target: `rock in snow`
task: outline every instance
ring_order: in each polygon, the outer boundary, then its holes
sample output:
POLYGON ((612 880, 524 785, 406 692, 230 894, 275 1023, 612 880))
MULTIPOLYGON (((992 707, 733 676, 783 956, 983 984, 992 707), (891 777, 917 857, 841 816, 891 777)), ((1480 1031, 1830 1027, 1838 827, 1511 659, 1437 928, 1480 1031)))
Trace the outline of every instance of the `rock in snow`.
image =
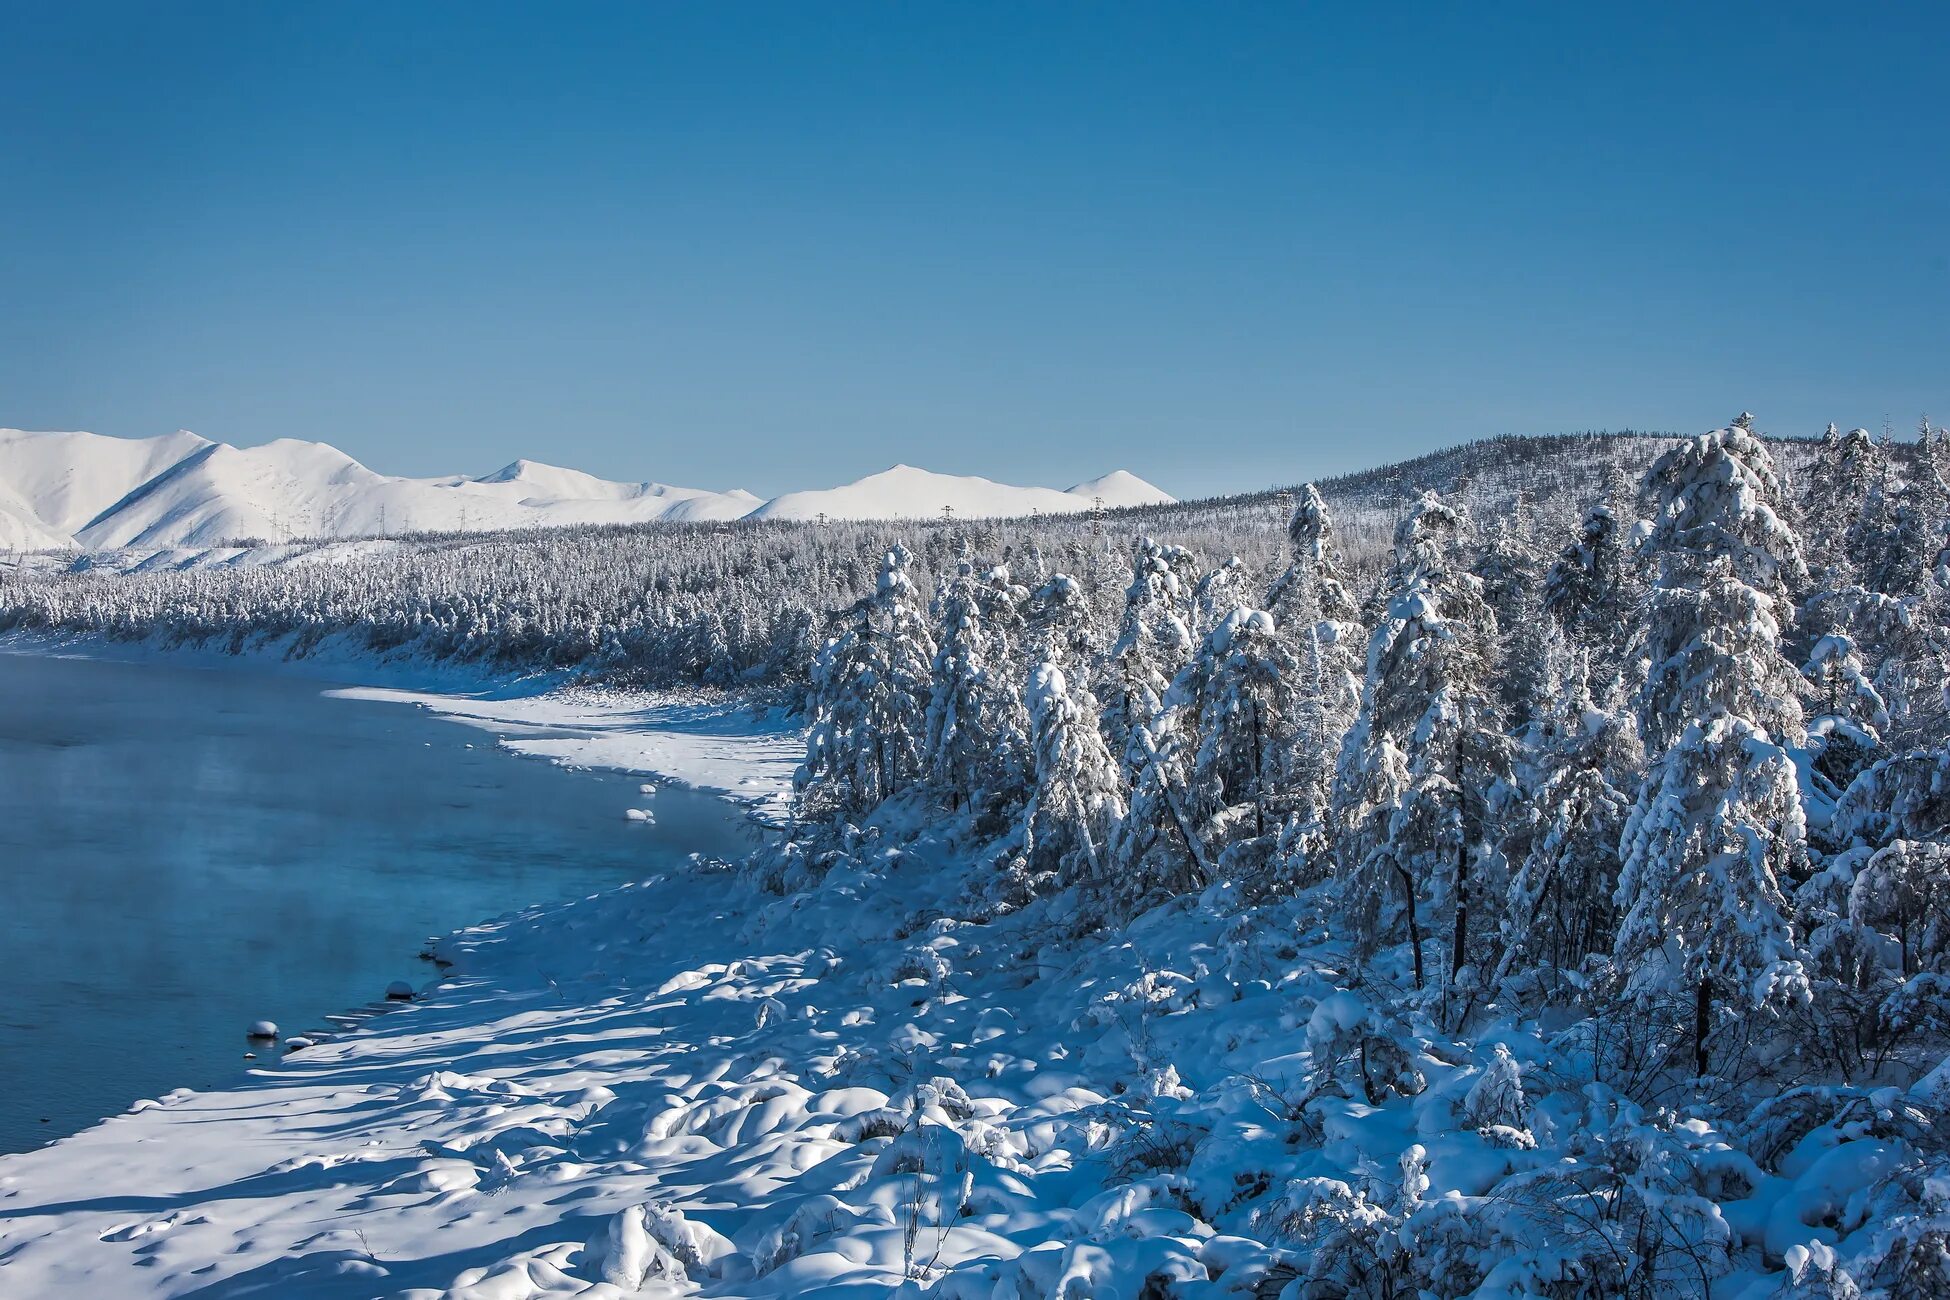
POLYGON ((258 1020, 251 1024, 247 1032, 248 1037, 255 1039, 273 1039, 277 1037, 279 1032, 277 1025, 269 1020, 258 1020))

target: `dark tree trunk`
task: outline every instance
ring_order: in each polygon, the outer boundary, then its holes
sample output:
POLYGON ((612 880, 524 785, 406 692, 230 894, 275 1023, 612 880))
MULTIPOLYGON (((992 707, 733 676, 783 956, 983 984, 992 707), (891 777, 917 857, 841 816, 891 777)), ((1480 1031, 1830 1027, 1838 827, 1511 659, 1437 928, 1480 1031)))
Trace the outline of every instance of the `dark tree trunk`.
POLYGON ((1253 724, 1253 796, 1255 811, 1256 836, 1265 835, 1265 816, 1264 765, 1262 755, 1261 720, 1257 701, 1254 701, 1252 710, 1253 724))
POLYGON ((1708 1071, 1708 1056, 1707 1041, 1710 1031, 1712 994, 1710 977, 1702 976, 1697 988, 1695 1012, 1694 1043, 1695 1072, 1697 1077, 1704 1077, 1708 1071))
POLYGON ((1459 731, 1454 755, 1459 837, 1456 871, 1456 891, 1450 983, 1455 983, 1466 960, 1468 917, 1469 852, 1470 833, 1467 796, 1463 784, 1464 773, 1461 734, 1459 731))
POLYGON ((1408 873, 1396 862, 1395 870, 1403 886, 1411 946, 1413 957, 1415 985, 1418 990, 1423 988, 1425 982, 1421 935, 1413 882, 1408 873))

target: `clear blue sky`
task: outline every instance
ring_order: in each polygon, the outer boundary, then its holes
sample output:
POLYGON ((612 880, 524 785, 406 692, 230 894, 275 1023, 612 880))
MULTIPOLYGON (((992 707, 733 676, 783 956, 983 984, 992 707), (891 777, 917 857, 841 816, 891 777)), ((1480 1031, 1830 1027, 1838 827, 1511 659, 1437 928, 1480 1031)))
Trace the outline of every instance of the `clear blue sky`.
POLYGON ((1243 488, 1352 468, 1479 435, 1602 427, 1703 429, 1749 406, 1776 432, 1950 413, 1950 6, 1454 6, 842 4, 47 4, 0 0, 0 424, 140 435, 184 427, 227 441, 324 438, 388 473, 482 472, 520 454, 623 477, 765 492, 840 482, 898 461, 1056 486, 1123 465, 1182 495, 1243 488))

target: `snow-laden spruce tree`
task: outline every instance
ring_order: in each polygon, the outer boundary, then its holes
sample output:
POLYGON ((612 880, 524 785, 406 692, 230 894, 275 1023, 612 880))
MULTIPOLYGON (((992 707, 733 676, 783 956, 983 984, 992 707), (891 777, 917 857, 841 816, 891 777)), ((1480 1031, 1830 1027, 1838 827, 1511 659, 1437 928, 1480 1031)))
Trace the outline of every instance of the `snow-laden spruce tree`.
POLYGON ((1541 606, 1542 564, 1532 537, 1532 518, 1527 500, 1521 492, 1511 513, 1502 517, 1478 552, 1472 570, 1482 582, 1484 598, 1496 620, 1499 636, 1497 677, 1499 695, 1510 730, 1521 736, 1548 716, 1555 702, 1550 697, 1550 645, 1541 606))
POLYGON ((1647 473, 1643 496, 1651 526, 1640 552, 1656 576, 1636 654, 1643 669, 1639 727, 1657 756, 1620 839, 1621 874, 1615 900, 1622 917, 1612 952, 1627 993, 1643 1005, 1690 1002, 1695 1070, 1707 1073, 1712 1035, 1720 1022, 1781 1000, 1805 997, 1806 983, 1791 932, 1782 883, 1805 866, 1806 827, 1795 766, 1785 747, 1802 742, 1799 677, 1783 657, 1780 638, 1790 584, 1806 576, 1773 461, 1744 416, 1734 425, 1680 445, 1659 458, 1647 473))
POLYGON ((1292 561, 1268 590, 1266 608, 1293 664, 1288 750, 1282 764, 1284 779, 1276 811, 1311 823, 1323 817, 1333 777, 1335 756, 1359 709, 1365 633, 1333 548, 1333 521, 1316 486, 1307 484, 1287 526, 1292 561))
POLYGON ((1126 735, 1125 766, 1130 788, 1129 810, 1120 826, 1115 851, 1118 866, 1113 891, 1114 906, 1127 915, 1170 895, 1196 890, 1213 880, 1217 847, 1208 844, 1208 829, 1192 788, 1199 753, 1201 713, 1231 642, 1231 620, 1203 639, 1160 699, 1148 723, 1132 726, 1126 735))
MULTIPOLYGON (((1243 839, 1265 837, 1285 785, 1284 765, 1292 750, 1290 734, 1296 665, 1266 612, 1234 606, 1198 642, 1195 652, 1175 677, 1146 726, 1132 728, 1126 736, 1126 766, 1130 775, 1131 799, 1118 841, 1120 903, 1129 911, 1162 896, 1197 888, 1215 879, 1216 861, 1228 846, 1243 839)), ((1200 586, 1200 601, 1217 600, 1217 593, 1236 593, 1239 566, 1231 562, 1214 573, 1230 575, 1222 584, 1200 586)))
POLYGON ((1689 441, 1662 455, 1648 471, 1642 495, 1649 527, 1638 554, 1654 580, 1634 654, 1638 664, 1640 730, 1652 752, 1661 754, 1690 724, 1721 712, 1746 717, 1786 742, 1798 742, 1802 719, 1797 697, 1798 678, 1781 651, 1783 629, 1793 618, 1789 591, 1807 580, 1799 540, 1789 520, 1785 492, 1771 457, 1743 417, 1732 426, 1689 441))
POLYGON ((814 666, 806 757, 794 779, 807 815, 852 817, 866 812, 925 777, 923 750, 935 647, 908 570, 912 555, 897 543, 884 554, 874 592, 847 611, 845 630, 825 643, 814 666))
POLYGON ((1018 686, 1025 591, 1012 583, 1005 567, 977 576, 973 564, 964 560, 938 591, 934 607, 941 637, 933 665, 933 688, 927 718, 926 758, 931 779, 946 793, 951 811, 970 806, 982 807, 1019 798, 1028 772, 1028 720, 1018 686))
POLYGON ((1781 882, 1806 867, 1806 824, 1793 760, 1765 729, 1740 716, 1722 712, 1690 724, 1654 768, 1629 817, 1621 841, 1621 874, 1615 900, 1623 915, 1613 949, 1629 995, 1656 1004, 1687 996, 1691 1002, 1695 1073, 1708 1073, 1711 1038, 1721 1019, 1772 1005, 1787 1005, 1806 996, 1806 978, 1791 930, 1781 882))
POLYGON ((1639 495, 1648 530, 1640 546, 1640 558, 1652 560, 1725 557, 1743 580, 1769 594, 1787 595, 1806 579, 1806 566, 1792 521, 1786 489, 1765 446, 1752 429, 1752 416, 1744 413, 1731 426, 1688 440, 1664 454, 1649 469, 1639 495))
POLYGON ((1601 702, 1613 697, 1630 630, 1634 625, 1643 593, 1630 552, 1630 526, 1613 501, 1604 500, 1590 508, 1574 541, 1565 546, 1544 576, 1541 606, 1574 644, 1584 649, 1590 660, 1594 693, 1601 702))
POLYGON ((1848 529, 1843 542, 1850 579, 1861 588, 1895 597, 1909 596, 1920 590, 1935 558, 1920 493, 1913 490, 1912 482, 1889 475, 1870 488, 1858 515, 1848 529))
POLYGON ((1898 839, 1870 853, 1851 883, 1847 903, 1851 918, 1895 940, 1895 973, 1903 979, 1926 972, 1950 976, 1950 842, 1898 839))
POLYGON ((926 756, 931 778, 947 793, 951 811, 969 801, 978 779, 977 770, 991 751, 990 739, 983 734, 982 699, 987 671, 988 638, 975 593, 976 583, 973 564, 963 559, 952 576, 938 587, 933 606, 940 635, 933 665, 933 688, 927 716, 926 756))
POLYGON ((1340 897, 1360 946, 1370 949, 1399 926, 1409 941, 1417 988, 1425 985, 1423 942, 1431 927, 1448 943, 1450 982, 1493 946, 1505 887, 1495 825, 1510 788, 1511 747, 1502 730, 1493 677, 1498 631, 1477 579, 1463 564, 1466 517, 1428 492, 1397 528, 1394 561, 1384 588, 1381 614, 1371 636, 1359 714, 1343 745, 1330 808, 1340 897))
POLYGON ((1032 595, 1027 606, 1025 630, 1025 658, 1031 663, 1054 663, 1067 677, 1081 682, 1103 654, 1104 647, 1097 640, 1092 604, 1078 581, 1066 573, 1053 574, 1032 595))
POLYGON ((1886 704, 1871 679, 1852 635, 1837 628, 1817 638, 1802 669, 1815 712, 1807 728, 1817 770, 1839 791, 1875 759, 1890 719, 1886 704))
POLYGON ((1641 730, 1653 754, 1663 753, 1694 722, 1723 713, 1745 717, 1773 735, 1798 745, 1805 720, 1800 700, 1801 677, 1784 656, 1781 615, 1793 613, 1786 602, 1742 580, 1727 557, 1712 557, 1695 564, 1668 556, 1649 596, 1637 650, 1641 674, 1637 705, 1641 730))
POLYGON ((1632 805, 1630 790, 1642 768, 1643 753, 1631 715, 1601 709, 1590 692, 1588 664, 1581 655, 1562 685, 1562 701, 1542 736, 1525 786, 1534 819, 1525 838, 1526 850, 1512 878, 1503 920, 1503 948, 1498 980, 1532 969, 1549 973, 1553 987, 1562 973, 1578 971, 1589 955, 1610 952, 1617 921, 1611 900, 1618 880, 1620 835, 1632 805))
POLYGON ((1803 908, 1834 929, 1846 922, 1874 931, 1873 959, 1899 981, 1934 968, 1950 976, 1950 951, 1942 943, 1950 934, 1950 745, 1938 745, 1882 758, 1856 778, 1835 805, 1823 838, 1831 851, 1824 868, 1799 891, 1803 908))
POLYGON ((1246 577, 1243 561, 1234 556, 1199 579, 1192 591, 1189 630, 1195 642, 1207 636, 1229 615, 1241 606, 1243 598, 1242 587, 1246 577))
POLYGON ((1121 775, 1099 732, 1096 701, 1087 689, 1073 685, 1058 664, 1045 660, 1031 672, 1026 695, 1033 736, 1034 771, 1032 792, 1023 820, 1024 857, 1032 876, 1054 876, 1060 884, 1101 884, 1109 870, 1109 844, 1125 812, 1121 775))
POLYGON ((1094 692, 1103 705, 1106 746, 1127 765, 1127 782, 1133 783, 1147 762, 1142 741, 1133 748, 1137 733, 1149 729, 1173 680, 1190 657, 1195 645, 1190 627, 1189 592, 1185 577, 1188 555, 1180 548, 1161 545, 1149 538, 1139 538, 1133 547, 1132 580, 1126 589, 1124 608, 1117 637, 1104 661, 1102 678, 1094 692))
POLYGON ((1276 631, 1272 616, 1264 611, 1235 609, 1208 635, 1200 650, 1198 668, 1183 675, 1196 681, 1184 703, 1193 711, 1197 747, 1190 773, 1191 807, 1209 843, 1231 839, 1249 828, 1253 836, 1266 836, 1287 783, 1285 766, 1292 752, 1291 730, 1297 666, 1276 631))
POLYGON ((1802 505, 1809 567, 1831 586, 1858 579, 1848 540, 1865 512, 1872 493, 1887 486, 1887 458, 1866 429, 1856 428, 1843 435, 1832 422, 1823 435, 1807 480, 1807 489, 1802 505))

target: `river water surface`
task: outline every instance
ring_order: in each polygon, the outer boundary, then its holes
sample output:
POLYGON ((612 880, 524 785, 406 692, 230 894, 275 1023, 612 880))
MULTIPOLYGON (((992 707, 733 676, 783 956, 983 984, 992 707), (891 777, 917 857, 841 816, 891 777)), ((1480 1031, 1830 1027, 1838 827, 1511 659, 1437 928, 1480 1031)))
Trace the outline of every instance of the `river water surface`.
POLYGON ((632 777, 567 771, 498 750, 488 734, 397 703, 328 697, 328 684, 244 665, 206 668, 0 653, 0 1151, 28 1149, 177 1086, 208 1087, 280 1054, 246 1042, 246 1026, 267 1017, 289 1032, 323 1025, 323 1016, 379 999, 394 978, 423 985, 435 972, 415 957, 425 939, 527 904, 575 897, 646 875, 693 852, 731 856, 749 843, 740 812, 722 800, 668 784, 647 801, 632 777), (655 825, 624 820, 633 806, 654 808, 655 825))

